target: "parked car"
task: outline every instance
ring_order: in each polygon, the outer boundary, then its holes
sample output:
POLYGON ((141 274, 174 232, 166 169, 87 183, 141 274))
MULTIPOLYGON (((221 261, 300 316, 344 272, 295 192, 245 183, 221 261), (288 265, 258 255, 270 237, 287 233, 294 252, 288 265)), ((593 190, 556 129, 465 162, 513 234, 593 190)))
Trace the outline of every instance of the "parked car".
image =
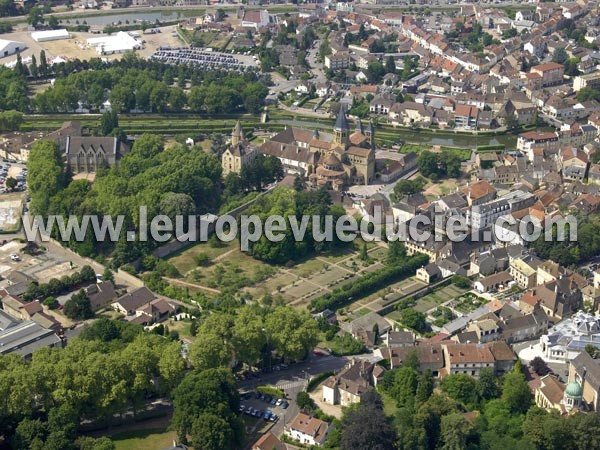
POLYGON ((288 402, 284 400, 281 404, 281 406, 283 409, 287 409, 289 407, 289 403, 288 402))

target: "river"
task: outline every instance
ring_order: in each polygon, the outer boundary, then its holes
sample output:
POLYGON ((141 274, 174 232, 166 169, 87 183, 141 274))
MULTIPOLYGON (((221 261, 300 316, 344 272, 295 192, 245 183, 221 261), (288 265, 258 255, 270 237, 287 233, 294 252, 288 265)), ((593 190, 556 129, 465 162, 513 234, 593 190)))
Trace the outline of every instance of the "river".
POLYGON ((62 24, 67 24, 86 23, 90 25, 103 26, 113 24, 126 24, 128 20, 132 24, 136 22, 146 21, 150 24, 154 23, 157 19, 162 22, 172 21, 184 18, 184 14, 181 12, 162 12, 158 11, 156 12, 135 12, 105 15, 96 15, 83 18, 66 18, 62 19, 62 24))
MULTIPOLYGON (((475 148, 485 146, 505 145, 507 149, 516 147, 517 136, 509 133, 495 136, 485 135, 477 135, 459 134, 451 135, 447 133, 443 134, 425 130, 418 131, 402 128, 397 128, 392 131, 389 129, 384 130, 387 136, 390 132, 398 136, 398 141, 403 141, 407 143, 425 145, 439 145, 444 147, 465 148, 475 148)), ((331 125, 312 121, 308 121, 289 119, 272 120, 279 123, 296 127, 326 129, 331 129, 331 125)))

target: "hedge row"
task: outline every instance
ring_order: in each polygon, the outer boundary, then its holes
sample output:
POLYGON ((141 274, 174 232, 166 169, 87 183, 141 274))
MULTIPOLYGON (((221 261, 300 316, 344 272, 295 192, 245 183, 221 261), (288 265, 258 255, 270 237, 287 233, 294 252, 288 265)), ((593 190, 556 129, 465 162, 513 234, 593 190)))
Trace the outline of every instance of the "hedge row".
POLYGON ((328 309, 334 311, 361 298, 387 286, 392 283, 400 281, 414 274, 417 269, 425 265, 429 262, 429 256, 418 253, 413 256, 403 260, 394 265, 385 267, 374 272, 362 275, 355 280, 352 284, 348 284, 312 301, 309 308, 314 312, 318 312, 328 309))
POLYGON ((257 388, 257 392, 261 394, 281 399, 285 399, 285 394, 283 390, 275 387, 269 386, 258 386, 257 388))
POLYGON ((329 377, 334 375, 334 371, 326 371, 312 378, 307 385, 306 391, 309 392, 313 391, 319 384, 329 377))

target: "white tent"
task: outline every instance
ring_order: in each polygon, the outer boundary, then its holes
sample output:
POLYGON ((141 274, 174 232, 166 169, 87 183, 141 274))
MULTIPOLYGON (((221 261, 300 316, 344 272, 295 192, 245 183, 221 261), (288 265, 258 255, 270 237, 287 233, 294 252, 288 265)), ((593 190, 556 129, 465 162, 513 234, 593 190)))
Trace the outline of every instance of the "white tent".
POLYGON ((87 39, 88 45, 95 47, 97 52, 100 54, 113 54, 122 53, 142 48, 142 43, 125 32, 121 31, 114 35, 87 39))
POLYGON ((31 35, 32 39, 37 42, 41 42, 55 40, 68 39, 71 37, 69 33, 66 29, 59 29, 55 30, 48 30, 32 32, 31 35))
POLYGON ((0 38, 0 58, 6 57, 11 55, 22 51, 27 48, 26 44, 22 42, 5 40, 0 38))

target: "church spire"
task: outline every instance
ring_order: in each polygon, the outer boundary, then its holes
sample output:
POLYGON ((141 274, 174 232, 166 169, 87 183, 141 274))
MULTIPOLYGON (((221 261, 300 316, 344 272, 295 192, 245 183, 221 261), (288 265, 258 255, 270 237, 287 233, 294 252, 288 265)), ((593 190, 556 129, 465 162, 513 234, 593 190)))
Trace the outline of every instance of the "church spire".
POLYGON ((360 118, 358 118, 356 126, 356 130, 354 130, 358 133, 364 134, 364 130, 362 122, 360 118))
POLYGON ((335 125, 334 130, 339 131, 349 131, 349 125, 347 120, 345 106, 341 104, 340 108, 336 121, 335 125))
POLYGON ((243 130, 240 123, 239 119, 236 123, 231 136, 231 142, 232 146, 236 146, 244 141, 244 135, 243 130))

